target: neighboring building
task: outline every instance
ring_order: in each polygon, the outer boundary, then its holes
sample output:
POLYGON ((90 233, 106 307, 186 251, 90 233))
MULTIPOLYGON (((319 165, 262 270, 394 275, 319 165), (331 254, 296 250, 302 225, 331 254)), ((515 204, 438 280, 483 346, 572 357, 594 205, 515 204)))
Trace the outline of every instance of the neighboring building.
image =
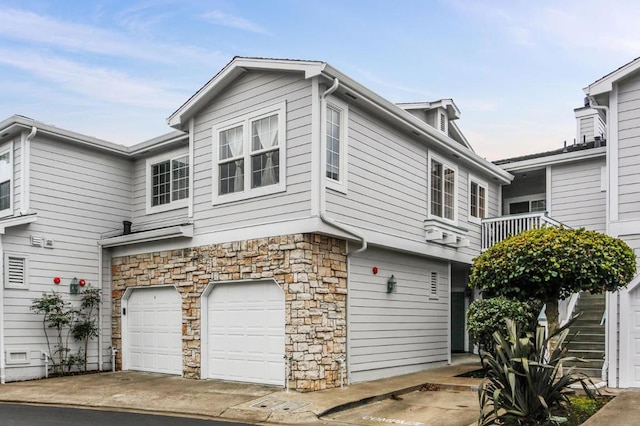
POLYGON ((476 155, 456 124, 460 112, 452 101, 393 105, 324 62, 236 58, 167 119, 176 132, 127 148, 59 129, 17 116, 0 123, 4 181, 0 183, 0 207, 6 206, 6 218, 1 220, 4 274, 0 335, 4 381, 44 376, 45 345, 40 319, 28 310, 32 299, 53 288, 67 292, 70 278, 83 278, 103 289, 102 330, 99 347, 91 356, 92 365, 111 369, 111 355, 116 353, 116 368, 279 385, 307 391, 339 386, 343 373, 348 384, 420 370, 448 362, 452 351, 468 351, 464 315, 471 296, 466 292, 470 262, 481 250, 481 219, 501 214, 501 186, 513 179, 510 173, 476 155), (52 283, 55 276, 62 277, 65 288, 52 283))

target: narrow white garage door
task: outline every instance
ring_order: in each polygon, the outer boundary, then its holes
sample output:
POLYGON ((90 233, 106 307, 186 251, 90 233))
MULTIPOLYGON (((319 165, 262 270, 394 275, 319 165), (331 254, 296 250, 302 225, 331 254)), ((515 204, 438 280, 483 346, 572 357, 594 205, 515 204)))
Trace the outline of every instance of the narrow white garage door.
POLYGON ((273 280, 268 282, 234 283, 216 284, 208 298, 208 317, 207 321, 208 331, 208 377, 217 379, 279 385, 284 385, 285 366, 284 359, 285 313, 284 292, 273 280))
POLYGON ((631 333, 631 380, 630 387, 640 387, 640 289, 637 288, 629 294, 631 313, 630 323, 631 333))
POLYGON ((134 289, 127 302, 127 351, 127 369, 172 374, 182 374, 182 337, 181 333, 182 315, 182 305, 180 295, 174 287, 159 287, 161 288, 134 289))

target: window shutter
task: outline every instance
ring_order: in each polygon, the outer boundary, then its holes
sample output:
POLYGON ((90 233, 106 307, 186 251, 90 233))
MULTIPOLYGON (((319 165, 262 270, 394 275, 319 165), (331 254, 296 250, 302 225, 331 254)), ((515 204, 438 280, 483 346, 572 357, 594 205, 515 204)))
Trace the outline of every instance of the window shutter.
POLYGON ((26 281, 26 257, 10 256, 6 256, 6 265, 5 286, 11 288, 25 288, 27 284, 26 281))

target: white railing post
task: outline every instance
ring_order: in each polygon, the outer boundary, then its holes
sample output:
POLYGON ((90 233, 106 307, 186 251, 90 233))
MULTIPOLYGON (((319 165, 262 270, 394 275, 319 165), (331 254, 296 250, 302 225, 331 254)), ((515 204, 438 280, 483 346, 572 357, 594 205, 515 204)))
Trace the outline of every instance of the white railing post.
POLYGON ((537 212, 523 214, 484 219, 482 220, 481 235, 481 250, 485 250, 489 247, 509 237, 530 229, 538 228, 545 225, 552 226, 566 226, 559 222, 548 217, 545 212, 537 212))

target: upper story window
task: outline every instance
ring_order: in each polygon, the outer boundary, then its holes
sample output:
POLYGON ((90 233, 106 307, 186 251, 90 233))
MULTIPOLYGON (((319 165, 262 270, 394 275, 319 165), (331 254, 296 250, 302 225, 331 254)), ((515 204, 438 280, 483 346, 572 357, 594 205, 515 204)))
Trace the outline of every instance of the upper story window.
POLYGON ((286 107, 284 103, 260 110, 242 117, 218 124, 213 127, 213 204, 242 199, 281 191, 285 190, 285 131, 286 107))
POLYGON ((325 138, 325 143, 326 167, 325 174, 327 181, 327 187, 334 189, 341 192, 346 192, 347 172, 347 140, 348 118, 348 106, 344 103, 335 98, 331 98, 327 100, 326 111, 326 118, 323 131, 325 138))
POLYGON ((153 213, 187 206, 189 194, 189 157, 185 155, 173 157, 159 157, 147 160, 147 180, 149 187, 147 213, 153 213))
POLYGON ((449 165, 437 158, 430 158, 430 215, 452 221, 456 220, 456 203, 457 171, 455 167, 449 165))
POLYGON ((6 145, 0 149, 0 216, 12 215, 13 191, 13 167, 12 144, 6 145))
POLYGON ((469 181, 469 221, 479 223, 481 219, 485 218, 487 213, 487 196, 488 192, 487 188, 487 184, 475 178, 470 176, 469 181))

